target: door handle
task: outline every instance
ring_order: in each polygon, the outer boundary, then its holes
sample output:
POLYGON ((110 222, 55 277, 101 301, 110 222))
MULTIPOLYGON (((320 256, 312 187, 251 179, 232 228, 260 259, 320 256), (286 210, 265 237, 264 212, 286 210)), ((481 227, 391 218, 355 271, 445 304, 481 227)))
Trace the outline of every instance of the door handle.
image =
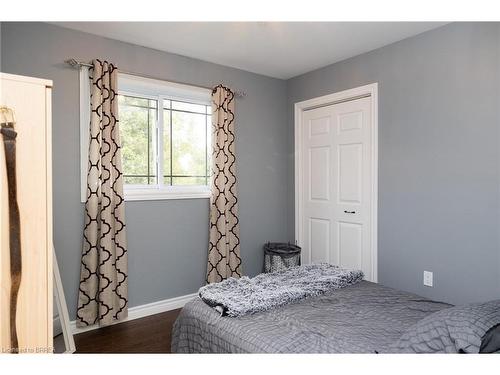
POLYGON ((353 211, 350 211, 344 210, 344 213, 349 214, 354 214, 357 212, 353 211))

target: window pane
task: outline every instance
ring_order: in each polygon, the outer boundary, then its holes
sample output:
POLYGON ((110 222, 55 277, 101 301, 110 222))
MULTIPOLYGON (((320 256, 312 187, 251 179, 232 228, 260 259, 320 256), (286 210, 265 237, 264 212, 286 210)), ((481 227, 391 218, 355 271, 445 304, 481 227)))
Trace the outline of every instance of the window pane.
POLYGON ((171 101, 166 99, 164 99, 163 102, 163 107, 166 109, 170 109, 171 101))
POLYGON ((212 109, 211 106, 206 106, 207 113, 206 111, 207 114, 211 114, 212 113, 212 109))
POLYGON ((135 97, 131 96, 119 95, 119 105, 138 106, 153 108, 156 108, 156 100, 151 100, 151 99, 135 97))
POLYGON ((172 109, 185 111, 201 113, 205 114, 206 112, 206 106, 204 105, 189 103, 176 101, 172 101, 172 109))
POLYGON ((170 110, 164 110, 163 119, 164 126, 163 135, 163 165, 164 177, 164 184, 168 185, 172 184, 169 176, 171 175, 171 139, 170 116, 170 110))
POLYGON ((202 115, 196 114, 172 111, 172 170, 173 176, 205 176, 206 172, 207 145, 206 134, 206 115, 202 115))
POLYGON ((173 177, 173 185, 206 185, 206 178, 204 177, 173 177))
POLYGON ((135 177, 125 176, 124 178, 124 182, 127 186, 128 184, 147 185, 148 183, 148 178, 146 177, 135 177))
MULTIPOLYGON (((156 119, 156 110, 134 106, 125 104, 129 98, 125 97, 119 107, 119 119, 122 150, 123 170, 126 184, 156 184, 156 149, 155 151, 156 139, 155 125, 156 119)), ((147 100, 149 99, 131 98, 141 100, 147 100)))

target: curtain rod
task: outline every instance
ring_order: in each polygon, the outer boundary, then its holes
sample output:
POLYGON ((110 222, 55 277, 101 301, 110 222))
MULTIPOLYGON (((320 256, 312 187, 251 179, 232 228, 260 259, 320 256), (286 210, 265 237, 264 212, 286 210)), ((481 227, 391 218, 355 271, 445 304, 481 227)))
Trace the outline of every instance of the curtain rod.
MULTIPOLYGON (((120 73, 125 74, 131 75, 144 78, 166 81, 178 84, 187 85, 205 89, 212 91, 213 87, 202 86, 189 83, 179 82, 156 77, 128 71, 118 70, 120 73)), ((89 63, 85 62, 79 61, 73 58, 65 60, 65 64, 66 63, 75 68, 79 68, 83 66, 88 67, 93 67, 93 65, 89 63)), ((246 92, 239 90, 234 90, 235 97, 242 98, 246 96, 246 92)))

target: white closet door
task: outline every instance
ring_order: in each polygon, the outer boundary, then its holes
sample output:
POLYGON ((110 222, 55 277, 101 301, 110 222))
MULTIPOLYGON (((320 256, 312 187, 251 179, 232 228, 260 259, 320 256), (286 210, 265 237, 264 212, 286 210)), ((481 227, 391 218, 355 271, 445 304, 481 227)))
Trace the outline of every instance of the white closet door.
POLYGON ((369 97, 304 111, 302 119, 302 142, 301 159, 303 175, 301 183, 303 210, 302 214, 303 242, 302 240, 304 263, 327 262, 348 268, 364 270, 366 280, 372 280, 371 237, 372 224, 371 219, 371 146, 371 101, 369 97))

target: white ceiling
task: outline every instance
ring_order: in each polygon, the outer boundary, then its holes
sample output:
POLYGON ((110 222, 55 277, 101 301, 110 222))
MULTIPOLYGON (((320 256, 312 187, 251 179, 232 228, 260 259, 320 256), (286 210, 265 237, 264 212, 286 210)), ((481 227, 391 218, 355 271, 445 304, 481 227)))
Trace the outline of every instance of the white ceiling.
POLYGON ((182 55, 282 79, 287 79, 412 36, 446 24, 434 22, 275 22, 58 22, 57 25, 147 47, 182 55))

